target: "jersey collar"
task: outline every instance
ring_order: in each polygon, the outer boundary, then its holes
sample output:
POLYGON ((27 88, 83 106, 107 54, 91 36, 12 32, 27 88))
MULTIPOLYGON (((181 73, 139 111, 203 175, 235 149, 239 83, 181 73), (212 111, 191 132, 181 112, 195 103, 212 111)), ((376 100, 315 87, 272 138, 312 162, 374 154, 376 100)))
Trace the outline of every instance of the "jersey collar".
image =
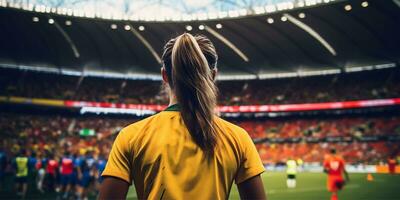
POLYGON ((175 104, 171 105, 164 110, 165 111, 179 111, 179 107, 180 108, 178 104, 175 104))

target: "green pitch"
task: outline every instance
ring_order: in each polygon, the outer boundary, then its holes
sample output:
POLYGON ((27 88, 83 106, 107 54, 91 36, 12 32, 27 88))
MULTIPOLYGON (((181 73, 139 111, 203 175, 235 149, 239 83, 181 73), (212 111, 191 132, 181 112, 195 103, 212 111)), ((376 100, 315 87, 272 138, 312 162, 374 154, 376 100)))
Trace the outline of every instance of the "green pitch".
MULTIPOLYGON (((262 176, 267 195, 269 200, 284 200, 288 199, 293 200, 330 200, 330 195, 326 189, 326 175, 321 173, 299 173, 297 176, 297 187, 294 189, 286 189, 286 177, 285 173, 267 172, 262 175, 262 176)), ((366 174, 350 174, 351 181, 345 186, 344 190, 339 193, 339 200, 400 200, 400 175, 374 174, 374 181, 370 182, 366 180, 366 174)), ((8 176, 6 180, 0 184, 0 199, 18 199, 18 198, 12 188, 14 187, 12 177, 8 176)), ((35 199, 48 200, 56 199, 55 193, 49 193, 41 194, 34 190, 34 186, 30 185, 27 199, 35 199)), ((230 194, 230 199, 239 199, 239 195, 235 185, 234 185, 230 194)), ((128 199, 136 199, 136 192, 132 186, 128 194, 128 199)), ((97 199, 93 193, 89 199, 97 199)))
MULTIPOLYGON (((269 200, 282 200, 286 199, 295 200, 330 200, 330 195, 327 191, 326 186, 326 175, 321 173, 299 173, 297 176, 297 187, 294 189, 287 189, 286 184, 286 173, 267 172, 262 175, 265 188, 267 192, 267 196, 269 200)), ((367 174, 350 174, 350 181, 339 194, 339 200, 400 200, 400 175, 373 174, 375 180, 369 183, 366 179, 367 174)), ((239 199, 239 194, 234 184, 230 195, 230 199, 239 199)), ((132 186, 128 194, 128 199, 136 199, 136 194, 132 186)))

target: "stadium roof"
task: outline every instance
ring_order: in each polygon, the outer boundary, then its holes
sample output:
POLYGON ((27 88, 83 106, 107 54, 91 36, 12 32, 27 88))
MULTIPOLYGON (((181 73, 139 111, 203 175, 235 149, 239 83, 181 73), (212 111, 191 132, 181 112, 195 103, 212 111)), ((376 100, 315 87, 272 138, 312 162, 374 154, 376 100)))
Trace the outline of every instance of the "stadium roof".
POLYGON ((46 69, 63 70, 72 73, 79 71, 124 74, 151 74, 158 75, 160 70, 159 58, 164 44, 168 39, 186 31, 195 34, 207 35, 214 43, 219 54, 219 71, 223 76, 238 75, 246 77, 267 77, 272 74, 286 76, 302 72, 337 73, 346 68, 363 66, 368 67, 374 66, 378 68, 398 64, 400 60, 400 0, 376 0, 350 0, 348 1, 334 1, 329 3, 281 10, 274 5, 275 11, 270 13, 267 8, 257 14, 224 18, 180 21, 164 21, 116 20, 71 16, 50 12, 38 12, 12 8, 7 4, 1 4, 0 11, 0 65, 12 67, 46 67, 46 69))

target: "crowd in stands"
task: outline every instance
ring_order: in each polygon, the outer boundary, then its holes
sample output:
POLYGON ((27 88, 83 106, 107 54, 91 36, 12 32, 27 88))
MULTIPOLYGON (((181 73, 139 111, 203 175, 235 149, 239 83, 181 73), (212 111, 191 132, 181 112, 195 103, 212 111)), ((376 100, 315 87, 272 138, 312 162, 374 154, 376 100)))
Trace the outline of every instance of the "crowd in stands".
MULTIPOLYGON (((104 119, 93 117, 76 118, 58 116, 7 114, 1 112, 0 123, 0 132, 1 136, 0 145, 0 185, 5 186, 0 188, 8 188, 3 184, 7 174, 15 174, 15 183, 20 184, 26 188, 28 184, 32 187, 31 180, 35 180, 34 188, 29 188, 30 191, 36 190, 42 193, 51 192, 56 192, 59 198, 67 199, 71 198, 78 199, 85 199, 89 195, 96 195, 97 188, 101 180, 100 175, 105 166, 106 161, 113 142, 116 135, 120 129, 136 120, 108 118, 104 119)), ((18 194, 24 197, 27 189, 22 189, 18 194)))
POLYGON ((325 138, 325 137, 350 136, 354 138, 359 138, 364 136, 389 135, 400 135, 400 118, 397 116, 389 116, 385 117, 370 117, 366 118, 354 117, 329 118, 321 119, 295 119, 273 120, 262 120, 238 121, 237 124, 245 129, 249 133, 252 138, 293 138, 302 137, 325 138))
POLYGON ((384 162, 387 157, 400 152, 400 148, 395 141, 381 141, 363 142, 362 137, 375 136, 400 136, 400 118, 397 116, 385 117, 370 117, 366 118, 358 117, 331 118, 323 119, 299 119, 238 121, 237 124, 245 129, 253 139, 259 139, 263 138, 272 139, 302 138, 301 142, 277 144, 265 142, 257 145, 258 150, 264 163, 272 164, 285 161, 285 159, 289 157, 302 159, 306 162, 320 162, 332 147, 336 148, 344 157, 349 163, 376 164, 384 162), (306 142, 307 138, 323 139, 327 137, 347 137, 351 138, 351 142, 345 141, 333 143, 322 140, 324 142, 306 142))
MULTIPOLYGON (((4 176, 13 174, 16 184, 24 183, 18 175, 20 171, 18 167, 21 160, 26 159, 27 175, 31 180, 35 180, 34 190, 44 192, 51 192, 61 198, 67 199, 71 197, 82 199, 88 196, 95 197, 101 179, 99 175, 104 167, 115 137, 122 128, 140 119, 135 118, 131 119, 99 116, 77 116, 41 115, 9 113, 0 113, 0 132, 2 139, 0 143, 0 184, 4 183, 4 176), (70 166, 69 174, 65 174, 65 168, 70 166)), ((355 117, 316 119, 288 119, 282 120, 276 119, 272 120, 264 119, 253 120, 245 119, 234 122, 246 129, 253 139, 268 138, 286 138, 313 137, 320 138, 334 136, 344 136, 359 137, 369 135, 400 135, 400 116, 386 116, 384 117, 355 117)), ((297 142, 263 142, 255 144, 264 163, 273 165, 284 162, 289 158, 301 159, 306 163, 321 163, 329 150, 333 147, 351 164, 377 164, 384 163, 388 157, 399 155, 400 148, 395 141, 383 141, 363 142, 355 139, 349 142, 310 142, 306 140, 301 140, 297 142)), ((22 191, 21 196, 25 195, 22 191)))
POLYGON ((345 142, 333 143, 328 143, 324 142, 320 143, 307 143, 303 142, 299 143, 293 143, 277 144, 265 143, 257 144, 256 146, 259 152, 261 158, 264 164, 269 164, 284 163, 287 158, 292 158, 301 159, 307 163, 318 163, 324 159, 324 158, 329 152, 331 148, 335 148, 342 157, 350 164, 372 164, 376 165, 385 163, 388 157, 399 155, 400 147, 394 142, 381 141, 371 142, 360 142, 354 141, 350 143, 345 142))
MULTIPOLYGON (((275 79, 240 81, 218 81, 219 92, 219 105, 280 104, 303 103, 354 100, 389 98, 400 97, 400 71, 398 67, 394 68, 353 73, 344 73, 336 75, 317 76, 275 79)), ((164 105, 168 103, 166 93, 161 81, 115 79, 107 78, 83 77, 7 69, 0 69, 0 96, 15 96, 33 98, 41 98, 71 100, 124 103, 147 104, 160 104, 164 105)))
MULTIPOLYGON (((138 119, 105 118, 96 116, 74 117, 70 116, 46 115, 25 115, 19 114, 1 113, 0 122, 0 130, 2 137, 0 144, 9 155, 16 155, 21 149, 25 149, 29 152, 33 152, 39 157, 46 154, 46 151, 52 152, 55 157, 60 157, 67 151, 77 155, 83 154, 88 150, 93 151, 95 155, 107 155, 111 147, 116 134, 125 126, 138 120, 138 119), (85 135, 85 133, 93 133, 90 135, 85 135)), ((234 122, 245 129, 253 139, 269 138, 316 138, 335 137, 339 136, 343 137, 348 136, 355 139, 347 146, 368 154, 370 151, 362 151, 367 148, 374 147, 374 143, 368 144, 357 139, 366 136, 378 136, 385 135, 400 136, 400 117, 396 116, 390 116, 386 117, 357 117, 314 119, 275 119, 243 120, 234 122)), ((270 161, 279 162, 279 158, 268 155, 274 152, 284 151, 291 149, 298 154, 311 158, 304 160, 315 162, 322 161, 319 157, 312 157, 313 151, 307 150, 296 150, 297 148, 302 149, 315 149, 317 152, 327 144, 326 142, 321 142, 316 144, 303 140, 290 144, 275 144, 267 142, 260 145, 260 154, 264 155, 263 151, 264 147, 268 148, 266 156, 270 161)), ((379 160, 387 156, 389 149, 384 149, 385 154, 373 157, 379 160)), ((369 157, 364 156, 353 159, 357 160, 370 162, 369 157)))

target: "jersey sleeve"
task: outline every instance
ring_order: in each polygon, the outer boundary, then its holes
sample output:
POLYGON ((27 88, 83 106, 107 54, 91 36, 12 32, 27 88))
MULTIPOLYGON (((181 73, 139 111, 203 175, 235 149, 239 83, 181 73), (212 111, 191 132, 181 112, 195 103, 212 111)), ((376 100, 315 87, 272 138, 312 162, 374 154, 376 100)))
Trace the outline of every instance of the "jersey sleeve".
POLYGON ((108 161, 104 170, 102 174, 102 176, 110 176, 114 177, 119 178, 131 184, 131 157, 132 153, 130 152, 131 150, 129 143, 129 139, 127 137, 127 133, 122 129, 115 140, 110 153, 108 161))
POLYGON ((242 158, 240 166, 236 176, 235 179, 236 184, 239 184, 243 182, 248 179, 258 175, 264 172, 265 170, 261 160, 254 144, 247 132, 243 131, 241 135, 242 151, 242 158))

